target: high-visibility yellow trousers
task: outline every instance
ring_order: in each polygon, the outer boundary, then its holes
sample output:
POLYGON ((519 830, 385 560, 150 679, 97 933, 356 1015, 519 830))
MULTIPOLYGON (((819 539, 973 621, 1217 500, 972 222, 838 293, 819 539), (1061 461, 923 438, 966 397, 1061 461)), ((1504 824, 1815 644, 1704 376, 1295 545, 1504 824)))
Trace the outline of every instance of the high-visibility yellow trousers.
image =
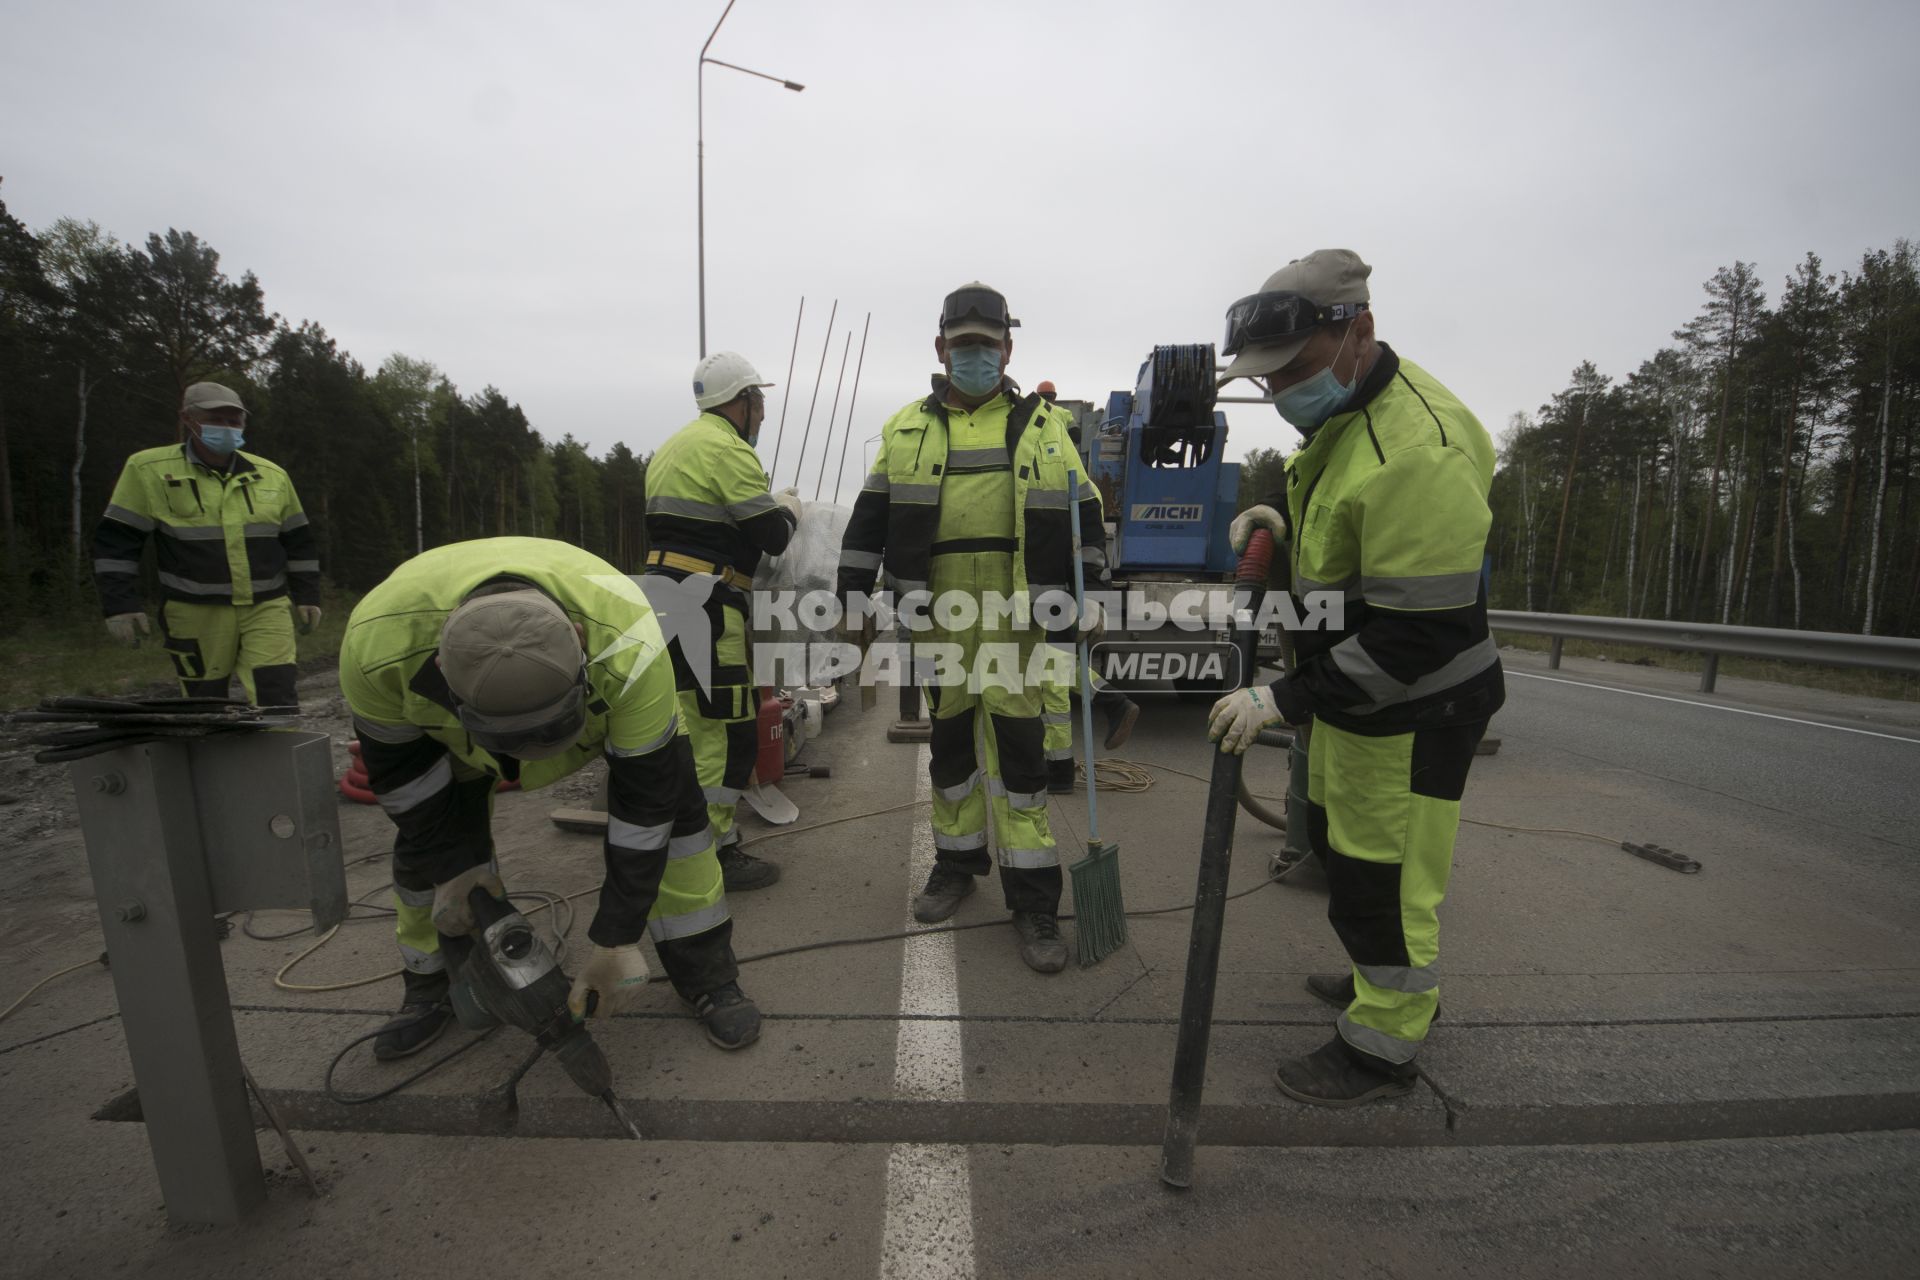
MULTIPOLYGON (((931 711, 930 764, 933 837, 938 861, 976 875, 987 874, 997 859, 1008 910, 1056 913, 1063 880, 1049 818, 1041 685, 1024 678, 1042 634, 1030 626, 1022 631, 996 615, 959 631, 939 625, 937 612, 928 639, 957 658, 957 680, 929 680, 924 691, 931 711), (994 851, 990 854, 989 814, 994 851)), ((948 592, 1012 594, 1012 555, 1001 551, 934 555, 928 585, 935 602, 948 592)))
POLYGON ((163 646, 172 659, 184 696, 227 697, 231 678, 237 673, 249 700, 258 706, 297 706, 294 626, 290 601, 283 597, 248 605, 165 601, 159 611, 163 646))
POLYGON ((1437 909, 1446 893, 1466 776, 1486 722, 1383 736, 1356 735, 1322 721, 1314 723, 1308 747, 1308 823, 1313 846, 1324 862, 1330 890, 1328 916, 1353 965, 1356 997, 1337 1023, 1342 1037, 1353 1049, 1394 1064, 1411 1062, 1426 1035, 1439 998, 1437 909))

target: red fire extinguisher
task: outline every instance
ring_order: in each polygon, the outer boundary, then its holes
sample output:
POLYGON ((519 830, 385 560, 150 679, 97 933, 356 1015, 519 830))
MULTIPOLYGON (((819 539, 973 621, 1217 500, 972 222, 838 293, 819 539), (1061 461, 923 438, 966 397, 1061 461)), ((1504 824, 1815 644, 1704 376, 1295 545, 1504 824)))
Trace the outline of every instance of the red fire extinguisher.
POLYGON ((791 698, 775 696, 772 687, 762 686, 759 691, 757 718, 757 750, 755 776, 761 784, 775 784, 783 780, 785 769, 784 717, 792 702, 791 698))

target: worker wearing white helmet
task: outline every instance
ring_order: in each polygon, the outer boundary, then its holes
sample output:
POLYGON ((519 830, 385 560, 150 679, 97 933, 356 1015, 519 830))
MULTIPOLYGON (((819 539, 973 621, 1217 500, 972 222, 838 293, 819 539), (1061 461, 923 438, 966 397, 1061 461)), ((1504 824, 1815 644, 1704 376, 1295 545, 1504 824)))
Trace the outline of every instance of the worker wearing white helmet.
POLYGON ((735 893, 769 886, 779 879, 779 867, 741 851, 734 813, 743 790, 750 784, 757 748, 758 691, 752 679, 748 659, 748 593, 761 555, 777 555, 787 547, 799 520, 800 502, 793 488, 774 495, 754 446, 764 417, 764 388, 770 385, 741 354, 720 351, 701 360, 693 372, 692 390, 701 415, 675 433, 650 461, 647 478, 645 575, 712 590, 698 602, 710 623, 707 627, 668 626, 683 727, 690 736, 727 889, 735 893), (696 633, 707 637, 701 655, 685 652, 696 633))

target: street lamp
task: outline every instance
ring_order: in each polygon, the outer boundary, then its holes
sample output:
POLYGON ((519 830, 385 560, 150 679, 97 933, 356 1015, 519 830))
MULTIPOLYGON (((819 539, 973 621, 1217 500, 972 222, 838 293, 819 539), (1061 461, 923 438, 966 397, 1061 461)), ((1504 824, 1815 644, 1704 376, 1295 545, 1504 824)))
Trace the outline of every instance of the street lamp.
POLYGON ((704 259, 704 67, 709 63, 775 82, 792 91, 801 92, 805 86, 792 81, 708 57, 707 51, 736 0, 728 0, 727 6, 701 49, 697 73, 698 249, 699 297, 699 351, 701 359, 707 355, 704 259))

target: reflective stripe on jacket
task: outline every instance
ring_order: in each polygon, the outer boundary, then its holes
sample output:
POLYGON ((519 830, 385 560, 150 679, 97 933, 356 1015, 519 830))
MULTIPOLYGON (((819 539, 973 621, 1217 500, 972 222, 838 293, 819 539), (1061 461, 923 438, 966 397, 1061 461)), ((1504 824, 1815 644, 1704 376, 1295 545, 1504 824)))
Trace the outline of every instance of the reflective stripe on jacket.
POLYGON ((1495 454, 1486 429, 1443 385, 1381 343, 1380 355, 1349 408, 1323 424, 1287 462, 1287 506, 1292 538, 1293 592, 1340 592, 1344 607, 1343 627, 1297 633, 1298 669, 1291 683, 1304 692, 1315 715, 1353 733, 1380 734, 1483 720, 1499 707, 1505 695, 1497 648, 1488 630, 1481 570, 1491 518, 1487 500, 1495 454))
MULTIPOLYGON (((517 779, 528 789, 546 785, 603 756, 609 763, 609 823, 604 852, 608 876, 590 936, 601 945, 625 945, 643 935, 667 859, 712 849, 712 840, 689 746, 680 728, 674 678, 659 625, 635 581, 595 555, 565 543, 536 538, 495 538, 440 546, 406 562, 358 603, 349 620, 339 659, 342 689, 363 742, 409 755, 390 770, 391 788, 374 787, 383 805, 415 847, 432 847, 452 839, 490 841, 484 821, 463 825, 457 837, 448 831, 447 799, 455 783, 453 760, 493 776, 517 779), (527 761, 495 756, 474 744, 458 720, 455 701, 435 660, 446 618, 477 586, 503 579, 520 579, 552 596, 581 629, 588 659, 588 717, 574 745, 557 757, 527 761)), ((460 865, 476 865, 491 853, 476 847, 460 865)))
POLYGON ((189 443, 140 451, 127 460, 96 530, 93 545, 95 579, 106 616, 142 610, 140 561, 149 536, 156 540, 158 578, 164 600, 245 605, 290 595, 297 604, 320 603, 319 565, 313 532, 288 474, 270 460, 236 451, 229 471, 216 471, 193 457, 189 443))
MULTIPOLYGON (((931 396, 903 407, 885 424, 874 468, 857 499, 843 539, 837 587, 843 597, 853 592, 872 593, 878 580, 895 593, 925 591, 940 512, 942 480, 951 465, 963 465, 958 455, 950 457, 944 381, 931 396)), ((1015 594, 1036 606, 1049 596, 1064 598, 1066 626, 1072 620, 1072 519, 1079 519, 1082 547, 1104 548, 1105 537, 1098 499, 1068 434, 1069 415, 1032 394, 1017 401, 1007 391, 972 412, 976 420, 995 414, 1005 414, 1004 452, 1012 469, 1015 554, 1013 564, 1015 594), (1069 472, 1079 475, 1077 493, 1068 493, 1069 472)))
POLYGON ((774 500, 758 453, 725 418, 705 412, 675 433, 652 457, 646 473, 647 500, 645 520, 649 549, 675 552, 733 568, 751 578, 762 554, 777 555, 785 549, 795 528, 794 519, 774 500))

